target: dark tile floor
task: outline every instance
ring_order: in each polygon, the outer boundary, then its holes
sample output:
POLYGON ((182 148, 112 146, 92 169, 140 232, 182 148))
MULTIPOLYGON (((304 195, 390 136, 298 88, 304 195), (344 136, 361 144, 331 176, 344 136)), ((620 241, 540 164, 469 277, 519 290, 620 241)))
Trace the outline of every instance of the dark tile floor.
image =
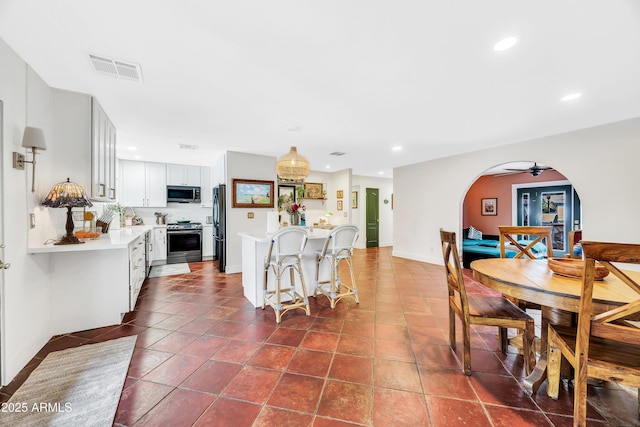
MULTIPOLYGON (((544 386, 531 398, 519 388, 523 373, 522 359, 515 353, 503 355, 498 351, 494 329, 475 327, 472 338, 472 377, 466 377, 461 370, 461 351, 448 348, 446 290, 442 267, 393 257, 390 248, 355 250, 354 261, 361 303, 344 300, 332 311, 324 297, 311 298, 311 317, 298 310, 285 315, 280 326, 275 323, 273 311, 253 308, 242 295, 241 274, 226 275, 218 273, 214 262, 192 263, 188 274, 146 280, 135 311, 126 315, 123 324, 54 337, 9 386, 0 390, 0 399, 5 402, 50 351, 137 334, 138 340, 115 419, 115 426, 169 425, 174 426, 370 426, 572 426, 572 387, 564 382, 558 402, 548 398, 544 386)), ((589 389, 589 425, 639 426, 636 393, 607 383, 589 389)), ((468 277, 469 286, 473 292, 491 292, 468 277)))

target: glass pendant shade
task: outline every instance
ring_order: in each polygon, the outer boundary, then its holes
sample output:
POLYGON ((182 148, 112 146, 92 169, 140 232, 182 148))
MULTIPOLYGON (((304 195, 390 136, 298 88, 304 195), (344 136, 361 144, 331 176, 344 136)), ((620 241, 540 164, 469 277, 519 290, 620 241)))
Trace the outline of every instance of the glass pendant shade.
POLYGON ((287 154, 280 157, 276 164, 276 169, 277 175, 281 178, 294 180, 303 179, 307 177, 310 171, 310 165, 307 159, 303 156, 297 153, 296 147, 291 147, 290 152, 287 154))

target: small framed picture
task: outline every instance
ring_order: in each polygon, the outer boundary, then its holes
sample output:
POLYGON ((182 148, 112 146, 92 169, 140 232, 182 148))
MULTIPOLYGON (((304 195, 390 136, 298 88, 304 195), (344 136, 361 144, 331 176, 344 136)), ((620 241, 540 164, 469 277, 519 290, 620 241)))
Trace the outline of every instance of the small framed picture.
POLYGON ((342 200, 338 200, 337 203, 337 209, 338 211, 342 211, 343 209, 343 202, 342 200))
POLYGON ((481 199, 481 214, 484 216, 497 216, 497 198, 485 198, 481 199))
POLYGON ((342 199, 343 197, 343 190, 337 190, 337 199, 342 199))
POLYGON ((354 209, 358 208, 358 192, 356 191, 352 191, 352 208, 354 209))

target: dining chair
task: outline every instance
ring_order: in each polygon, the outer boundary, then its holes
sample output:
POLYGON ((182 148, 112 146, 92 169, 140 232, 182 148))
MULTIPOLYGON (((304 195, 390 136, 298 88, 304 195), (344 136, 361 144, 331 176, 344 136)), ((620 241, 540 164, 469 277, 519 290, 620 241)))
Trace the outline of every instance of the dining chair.
POLYGON ((262 310, 267 304, 273 308, 276 316, 276 323, 280 323, 283 314, 292 309, 301 309, 305 311, 307 316, 311 315, 306 287, 301 262, 302 253, 306 245, 308 233, 305 228, 292 226, 281 229, 272 236, 264 263, 264 281, 262 310), (272 287, 268 286, 269 271, 272 271, 276 281, 272 287), (301 293, 296 290, 296 272, 300 282, 301 293), (289 278, 288 283, 283 283, 283 275, 289 270, 289 278))
MULTIPOLYGON (((538 259, 542 256, 538 252, 534 252, 534 248, 538 243, 546 245, 546 258, 553 258, 552 239, 552 226, 499 226, 499 235, 500 257, 506 258, 506 250, 509 249, 518 252, 512 257, 517 259, 526 257, 532 259, 538 259)), ((528 309, 541 310, 541 306, 530 302, 520 301, 514 298, 508 298, 524 310, 528 309)))
POLYGON ((560 378, 561 360, 563 356, 574 368, 574 426, 586 426, 587 378, 593 378, 613 382, 640 389, 640 329, 637 322, 640 317, 640 283, 635 281, 621 269, 626 264, 640 264, 640 244, 589 242, 583 241, 582 246, 585 259, 578 319, 576 328, 565 327, 549 324, 548 332, 547 393, 553 399, 558 399, 560 378), (628 303, 601 313, 594 313, 593 306, 596 263, 602 265, 621 280, 620 288, 630 287, 638 298, 628 303))
POLYGON ((441 242, 449 296, 449 339, 451 348, 456 349, 456 316, 461 319, 463 338, 463 370, 466 375, 471 375, 471 358, 470 347, 471 325, 498 326, 499 332, 500 348, 503 354, 507 352, 508 342, 507 336, 508 328, 515 328, 523 331, 523 353, 525 370, 527 375, 532 371, 535 365, 534 339, 535 335, 533 318, 502 296, 487 296, 471 295, 467 293, 457 247, 455 233, 440 229, 441 242))
POLYGON ((541 258, 539 254, 534 252, 534 248, 536 244, 544 242, 546 246, 546 257, 553 258, 552 235, 552 226, 499 226, 500 240, 500 258, 506 258, 506 250, 510 249, 517 252, 513 258, 520 258, 527 257, 533 259, 541 258))
POLYGON ((568 251, 565 257, 568 258, 573 258, 582 259, 582 254, 581 245, 580 243, 582 239, 582 230, 573 230, 568 233, 567 245, 568 251), (575 249, 580 248, 579 251, 575 249))
POLYGON ((356 303, 359 303, 357 287, 351 258, 354 247, 359 235, 359 228, 353 225, 340 225, 333 229, 325 240, 322 250, 316 253, 315 287, 314 297, 321 293, 329 298, 331 309, 335 308, 337 302, 343 298, 350 297, 354 299, 356 303), (340 265, 342 261, 346 262, 349 269, 351 283, 347 284, 341 281, 340 265), (320 280, 320 272, 323 262, 329 265, 330 271, 328 280, 320 280))

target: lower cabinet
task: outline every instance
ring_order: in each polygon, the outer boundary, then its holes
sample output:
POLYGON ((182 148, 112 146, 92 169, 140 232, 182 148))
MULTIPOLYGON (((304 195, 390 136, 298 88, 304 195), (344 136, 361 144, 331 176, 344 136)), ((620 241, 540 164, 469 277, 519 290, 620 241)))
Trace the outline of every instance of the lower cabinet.
POLYGON ((167 234, 166 227, 154 227, 153 232, 153 248, 152 265, 157 265, 166 264, 167 256, 167 234))
POLYGON ((129 311, 134 310, 139 293, 146 276, 146 252, 147 248, 146 243, 146 237, 147 233, 144 233, 131 242, 128 247, 129 255, 129 311))

